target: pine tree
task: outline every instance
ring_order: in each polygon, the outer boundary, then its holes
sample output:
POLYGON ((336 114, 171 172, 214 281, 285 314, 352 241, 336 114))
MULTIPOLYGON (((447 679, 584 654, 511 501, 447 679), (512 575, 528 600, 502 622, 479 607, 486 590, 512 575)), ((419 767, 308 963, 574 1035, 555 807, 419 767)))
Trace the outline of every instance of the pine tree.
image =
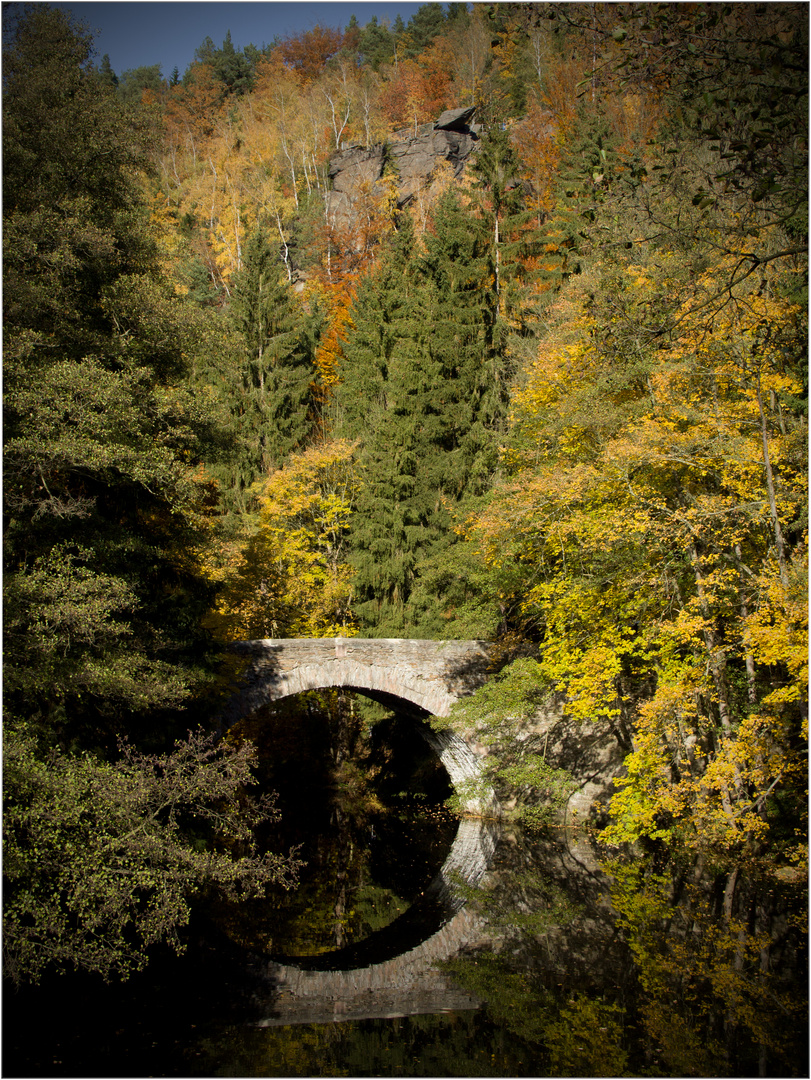
POLYGON ((245 365, 243 371, 243 385, 247 395, 244 410, 252 451, 252 466, 257 476, 279 466, 290 452, 304 443, 311 427, 311 383, 314 373, 310 351, 305 345, 304 313, 298 306, 283 276, 281 264, 272 251, 264 231, 260 228, 253 232, 246 245, 244 269, 236 275, 231 304, 232 318, 245 343, 245 365))

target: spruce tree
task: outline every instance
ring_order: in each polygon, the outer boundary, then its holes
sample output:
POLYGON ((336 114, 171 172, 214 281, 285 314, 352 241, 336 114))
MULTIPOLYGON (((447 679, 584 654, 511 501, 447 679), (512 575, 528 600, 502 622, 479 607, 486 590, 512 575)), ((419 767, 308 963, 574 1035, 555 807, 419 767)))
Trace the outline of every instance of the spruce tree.
POLYGON ((342 380, 337 395, 338 433, 361 440, 359 460, 365 478, 350 538, 350 560, 355 568, 356 613, 373 634, 440 632, 435 619, 424 620, 442 601, 441 596, 426 597, 420 587, 421 574, 455 543, 455 511, 463 498, 486 491, 497 463, 497 432, 505 414, 506 386, 504 363, 494 347, 493 329, 495 302, 488 260, 488 234, 451 193, 440 202, 424 253, 416 254, 410 224, 405 224, 387 251, 377 272, 361 286, 352 314, 354 329, 346 344, 342 380))
POLYGON ((412 307, 414 236, 410 218, 406 217, 390 241, 376 270, 361 281, 351 314, 352 331, 344 352, 345 359, 340 371, 340 383, 335 397, 336 427, 345 437, 356 438, 367 436, 370 411, 385 407, 385 388, 388 381, 391 358, 398 339, 407 332, 413 315, 412 307))
POLYGON ((444 414, 446 428, 441 445, 443 456, 434 466, 438 484, 444 494, 455 502, 470 494, 481 494, 486 488, 497 459, 497 447, 493 435, 504 418, 507 400, 507 373, 497 337, 498 296, 495 292, 488 232, 480 220, 462 206, 451 191, 440 200, 434 215, 432 233, 428 236, 420 274, 421 306, 427 315, 423 322, 426 348, 441 361, 443 374, 444 414))
POLYGON ((557 203, 554 213, 543 229, 547 269, 539 271, 538 277, 555 291, 572 275, 580 273, 583 262, 593 251, 595 223, 612 198, 612 191, 619 177, 615 137, 605 116, 598 110, 578 110, 576 125, 558 170, 557 203))
POLYGON ((498 469, 500 436, 506 419, 511 368, 504 342, 494 275, 490 223, 462 206, 454 193, 448 193, 438 204, 420 268, 420 306, 425 316, 422 324, 426 347, 441 365, 442 435, 424 464, 425 482, 434 493, 436 536, 418 564, 409 604, 409 619, 419 636, 447 636, 451 620, 458 620, 463 608, 469 608, 473 586, 469 583, 465 560, 457 557, 459 538, 455 527, 466 515, 468 505, 488 492, 498 469))
POLYGON ((437 2, 431 2, 420 6, 408 23, 407 30, 411 38, 411 45, 407 53, 408 56, 416 56, 430 45, 433 41, 443 30, 445 26, 446 18, 443 5, 437 2))
POLYGON ((520 249, 516 237, 531 215, 526 213, 519 181, 519 164, 510 142, 508 131, 500 125, 494 125, 485 134, 471 165, 471 169, 481 195, 479 211, 491 230, 491 254, 496 295, 500 303, 504 289, 505 263, 515 266, 515 257, 520 249))
POLYGON ((233 321, 244 342, 245 354, 243 373, 244 402, 235 403, 244 418, 240 424, 250 443, 251 466, 257 476, 281 465, 290 452, 304 443, 311 427, 311 381, 313 377, 312 357, 306 344, 305 317, 283 277, 281 263, 271 249, 264 230, 256 229, 247 242, 244 267, 236 277, 232 293, 231 312, 233 321))
POLYGON ((426 452, 425 435, 417 422, 419 413, 427 407, 425 396, 432 382, 420 369, 416 346, 419 313, 413 301, 414 241, 410 220, 406 219, 385 253, 377 271, 362 283, 352 313, 353 331, 346 344, 340 384, 336 397, 338 433, 362 441, 359 458, 363 481, 350 539, 350 560, 355 570, 356 611, 363 622, 376 633, 400 633, 404 625, 404 606, 410 593, 419 552, 428 537, 424 491, 420 491, 419 465, 426 452))

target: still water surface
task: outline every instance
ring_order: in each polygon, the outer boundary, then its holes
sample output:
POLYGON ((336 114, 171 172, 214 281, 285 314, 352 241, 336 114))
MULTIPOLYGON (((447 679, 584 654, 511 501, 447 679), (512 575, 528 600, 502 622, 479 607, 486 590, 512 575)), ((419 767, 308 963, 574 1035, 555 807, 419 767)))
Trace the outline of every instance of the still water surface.
MULTIPOLYGON (((282 823, 269 829, 264 842, 280 851, 295 846, 304 862, 299 889, 238 907, 211 900, 194 915, 184 957, 158 953, 147 971, 116 988, 87 976, 52 978, 37 990, 5 997, 4 1076, 543 1076, 544 1066, 531 1042, 518 1039, 482 1005, 482 998, 437 971, 432 959, 442 960, 481 944, 480 924, 441 874, 450 854, 473 850, 481 872, 482 846, 478 826, 462 825, 442 807, 450 788, 443 770, 402 718, 385 720, 372 740, 344 739, 339 755, 327 719, 300 705, 291 716, 264 716, 246 730, 263 748, 263 781, 279 791, 282 823)), ((518 872, 516 903, 527 904, 539 887, 551 920, 568 910, 563 896, 568 878, 588 894, 591 870, 564 866, 552 840, 545 861, 559 868, 539 884, 532 874, 539 849, 536 837, 530 847, 516 833, 502 839, 494 856, 495 834, 487 829, 486 857, 505 882, 518 872)), ((559 959, 549 954, 549 967, 561 987, 566 977, 559 959)))

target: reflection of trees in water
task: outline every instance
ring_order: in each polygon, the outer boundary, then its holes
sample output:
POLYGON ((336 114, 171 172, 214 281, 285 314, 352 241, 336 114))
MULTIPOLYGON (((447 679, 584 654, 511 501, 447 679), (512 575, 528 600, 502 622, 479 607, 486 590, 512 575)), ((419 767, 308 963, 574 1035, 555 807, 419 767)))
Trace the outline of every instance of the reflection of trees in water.
MULTIPOLYGON (((441 770, 413 731, 406 732, 394 748, 372 735, 369 717, 354 695, 341 689, 305 694, 268 705, 231 729, 230 738, 250 738, 259 748, 261 786, 278 792, 282 821, 261 838, 267 850, 278 851, 297 846, 305 865, 296 891, 274 890, 265 901, 212 902, 212 914, 233 940, 249 948, 290 956, 316 956, 358 942, 403 914, 437 873, 455 833, 455 821, 431 800, 397 800, 400 791, 426 791, 425 777, 441 770)), ((445 796, 447 785, 433 785, 438 800, 445 796)))
POLYGON ((539 1075, 624 1075, 628 1066, 622 1018, 624 995, 630 980, 629 956, 617 935, 605 896, 607 883, 597 867, 587 835, 571 829, 553 829, 526 834, 516 829, 504 834, 484 888, 467 890, 469 906, 487 918, 491 944, 453 959, 446 967, 464 988, 484 999, 490 1020, 510 1033, 527 1058, 534 1060, 539 1075))
POLYGON ((639 926, 629 926, 613 911, 611 889, 618 885, 599 869, 587 830, 554 830, 505 836, 484 890, 468 890, 469 905, 488 920, 491 940, 487 946, 458 957, 446 966, 463 988, 485 1000, 489 1018, 511 1031, 538 1060, 539 1075, 805 1075, 805 978, 799 962, 768 985, 756 977, 747 979, 731 939, 728 947, 710 922, 700 925, 698 908, 672 896, 662 875, 636 882, 634 893, 647 936, 640 942, 639 926), (653 878, 664 889, 659 907, 651 904, 653 878), (767 1021, 773 1030, 765 1040, 760 1030, 767 1021))
POLYGON ((293 1024, 278 1027, 221 1029, 206 1045, 206 1055, 195 1075, 233 1075, 236 1061, 245 1076, 409 1076, 413 1077, 538 1076, 533 1063, 506 1029, 497 1030, 483 1013, 470 1011, 408 1016, 372 1020, 351 1020, 340 1023, 293 1024))
POLYGON ((522 962, 529 962, 531 969, 559 975, 564 980, 580 979, 599 984, 602 978, 616 984, 615 974, 627 965, 627 954, 618 937, 607 895, 608 883, 597 864, 588 835, 583 830, 559 828, 527 833, 515 828, 505 831, 497 848, 492 869, 483 888, 466 890, 467 902, 486 917, 496 949, 505 953, 521 948, 522 962))
MULTIPOLYGON (((331 823, 334 831, 336 853, 335 888, 334 920, 331 933, 333 947, 340 950, 346 943, 346 930, 347 902, 350 866, 353 852, 353 848, 347 816, 336 805, 333 810, 331 823)), ((359 879, 354 888, 359 888, 362 882, 363 866, 358 866, 359 879)))

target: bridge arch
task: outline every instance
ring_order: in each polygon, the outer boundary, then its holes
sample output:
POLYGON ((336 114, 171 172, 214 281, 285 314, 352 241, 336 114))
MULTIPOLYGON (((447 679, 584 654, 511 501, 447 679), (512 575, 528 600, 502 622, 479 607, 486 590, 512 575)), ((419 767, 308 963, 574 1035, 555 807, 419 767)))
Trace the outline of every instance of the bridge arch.
MULTIPOLYGON (((453 703, 483 683, 491 669, 488 643, 477 641, 428 641, 413 639, 330 638, 326 639, 266 639, 231 643, 230 650, 247 661, 234 693, 223 713, 223 727, 228 727, 266 704, 307 691, 343 687, 386 703, 395 700, 408 703, 421 716, 448 716, 453 703)), ((421 731, 440 759, 467 812, 498 817, 498 804, 490 787, 482 787, 481 751, 460 733, 452 730, 436 732, 426 726, 421 731), (467 793, 472 783, 481 789, 474 796, 467 793)))

